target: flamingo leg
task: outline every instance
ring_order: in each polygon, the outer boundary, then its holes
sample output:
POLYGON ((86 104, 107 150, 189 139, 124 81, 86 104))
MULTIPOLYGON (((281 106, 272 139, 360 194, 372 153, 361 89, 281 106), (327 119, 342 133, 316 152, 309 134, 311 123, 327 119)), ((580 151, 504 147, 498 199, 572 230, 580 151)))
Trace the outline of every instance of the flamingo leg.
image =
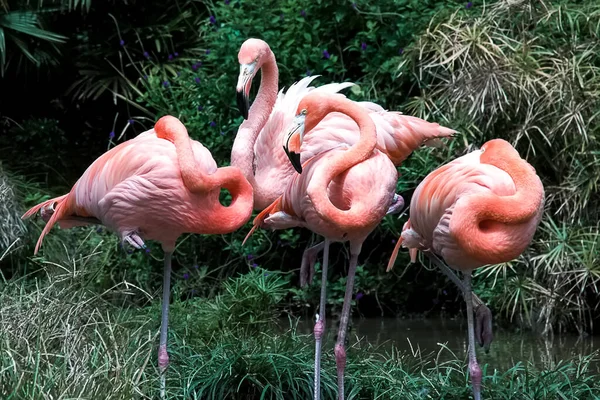
POLYGON ((315 354, 314 397, 315 400, 320 400, 320 371, 321 349, 322 339, 325 331, 326 301, 326 294, 327 276, 330 241, 327 237, 324 241, 306 251, 312 250, 319 246, 324 249, 322 272, 322 278, 319 311, 314 329, 315 341, 315 354))
MULTIPOLYGON (((300 286, 303 287, 312 282, 314 274, 314 266, 318 253, 325 247, 325 242, 321 242, 305 250, 303 254, 300 272, 300 286)), ((319 311, 322 312, 322 310, 319 311)))
POLYGON ((351 247, 351 254, 346 287, 337 340, 334 351, 336 360, 338 384, 338 400, 344 400, 344 372, 346 364, 346 356, 345 343, 347 327, 349 321, 354 282, 358 256, 360 252, 360 245, 357 252, 353 245, 351 247))
MULTIPOLYGON (((482 346, 487 353, 493 340, 492 314, 490 310, 477 295, 471 292, 472 294, 472 301, 475 311, 476 316, 475 327, 475 338, 480 346, 482 346)), ((463 294, 466 290, 465 285, 449 266, 433 253, 428 251, 424 251, 427 256, 451 281, 455 283, 463 294)))
POLYGON ((474 400, 480 400, 481 385, 482 373, 476 358, 474 326, 473 310, 472 287, 471 283, 472 279, 471 271, 466 271, 464 274, 464 282, 465 290, 463 292, 467 307, 468 333, 468 337, 469 345, 468 349, 469 361, 469 370, 474 396, 474 400))
POLYGON ((169 364, 169 356, 167 350, 167 341, 168 319, 169 312, 170 290, 171 264, 172 252, 165 252, 164 257, 163 297, 162 302, 162 316, 160 332, 160 337, 158 355, 158 362, 160 377, 160 396, 162 400, 165 400, 166 374, 166 370, 169 364))

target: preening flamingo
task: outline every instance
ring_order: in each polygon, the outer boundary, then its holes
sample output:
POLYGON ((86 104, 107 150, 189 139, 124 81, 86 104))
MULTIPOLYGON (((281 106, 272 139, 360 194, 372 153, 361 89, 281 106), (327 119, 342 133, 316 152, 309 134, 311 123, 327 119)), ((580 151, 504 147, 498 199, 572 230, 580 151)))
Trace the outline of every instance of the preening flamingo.
POLYGON ((38 204, 25 213, 23 218, 28 218, 40 211, 43 219, 47 222, 38 240, 35 250, 36 255, 44 238, 56 222, 63 228, 92 224, 101 224, 114 231, 126 242, 138 249, 145 248, 144 240, 155 240, 161 243, 164 253, 164 269, 162 313, 158 362, 161 377, 160 388, 161 399, 165 397, 165 372, 168 366, 167 336, 170 289, 171 259, 178 237, 184 233, 215 234, 229 233, 238 229, 249 220, 252 212, 253 190, 239 169, 234 167, 218 168, 208 149, 198 142, 190 139, 184 126, 176 117, 164 116, 156 123, 154 128, 142 133, 135 138, 120 144, 102 155, 90 165, 68 194, 38 204), (229 207, 222 206, 219 201, 220 188, 226 188, 232 195, 232 201, 229 207))
POLYGON ((463 294, 467 305, 469 369, 475 400, 480 400, 482 374, 476 358, 471 281, 473 270, 484 265, 507 262, 518 257, 530 244, 542 216, 544 204, 544 187, 534 168, 519 156, 518 152, 507 142, 501 139, 495 139, 485 143, 480 149, 458 158, 432 172, 419 184, 412 197, 410 208, 410 218, 404 227, 387 269, 392 267, 400 245, 409 248, 414 263, 417 250, 425 251, 435 260, 438 254, 452 268, 462 271, 464 278, 463 294))
POLYGON ((284 141, 286 152, 295 164, 305 138, 317 134, 314 128, 329 114, 334 112, 345 114, 359 126, 360 139, 350 146, 343 144, 327 151, 323 151, 307 160, 298 168, 302 172, 291 177, 282 195, 255 218, 253 227, 248 236, 259 226, 274 229, 286 229, 292 227, 304 227, 325 237, 323 271, 319 316, 315 329, 315 399, 320 398, 320 357, 321 341, 325 326, 326 286, 329 246, 331 242, 349 242, 351 255, 346 288, 335 351, 338 379, 338 398, 344 399, 344 372, 346 360, 345 340, 358 256, 364 241, 386 214, 392 203, 398 174, 394 164, 387 155, 375 148, 377 137, 375 124, 365 108, 341 95, 314 92, 305 96, 298 105, 295 119, 284 141))
MULTIPOLYGON (((355 85, 351 82, 327 84, 316 88, 309 86, 318 75, 304 78, 290 87, 284 95, 283 90, 278 93, 278 69, 275 56, 267 43, 260 39, 250 38, 243 43, 238 54, 240 70, 236 89, 238 106, 245 119, 238 131, 231 153, 231 165, 239 167, 254 188, 254 209, 261 211, 271 204, 282 194, 295 173, 281 145, 287 134, 286 128, 292 123, 299 101, 311 92, 334 93, 355 85), (249 97, 252 81, 260 69, 262 73, 261 82, 255 101, 249 109, 249 97)), ((375 103, 367 102, 357 102, 368 112, 376 127, 377 137, 376 148, 388 155, 395 165, 399 165, 420 145, 433 143, 433 139, 451 136, 455 131, 421 119, 387 111, 375 103)), ((319 134, 308 135, 302 145, 301 160, 299 155, 294 156, 295 167, 317 154, 342 144, 355 144, 359 139, 358 127, 351 118, 341 113, 331 113, 318 123, 319 134)), ((302 258, 300 278, 302 287, 312 280, 317 253, 325 247, 322 241, 305 251, 302 258)), ((404 204, 399 195, 395 195, 389 213, 399 212, 404 204)))

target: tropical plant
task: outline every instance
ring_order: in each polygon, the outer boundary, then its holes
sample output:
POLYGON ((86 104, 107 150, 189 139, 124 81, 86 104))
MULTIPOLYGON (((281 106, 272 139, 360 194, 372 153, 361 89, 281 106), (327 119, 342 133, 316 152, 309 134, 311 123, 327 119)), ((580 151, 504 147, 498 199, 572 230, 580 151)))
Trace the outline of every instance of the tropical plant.
POLYGON ((546 188, 545 215, 530 251, 513 263, 481 269, 479 275, 496 287, 493 304, 512 318, 517 317, 529 326, 540 325, 544 332, 574 326, 580 331, 589 330, 599 301, 600 262, 598 258, 600 202, 598 187, 600 180, 600 130, 597 118, 600 114, 600 58, 597 50, 600 33, 600 7, 597 2, 570 3, 524 0, 520 1, 499 1, 471 15, 455 13, 442 23, 432 24, 408 51, 407 59, 399 66, 399 76, 412 75, 422 94, 408 101, 408 112, 424 118, 437 118, 460 130, 464 141, 479 144, 496 137, 508 139, 536 169, 546 188))

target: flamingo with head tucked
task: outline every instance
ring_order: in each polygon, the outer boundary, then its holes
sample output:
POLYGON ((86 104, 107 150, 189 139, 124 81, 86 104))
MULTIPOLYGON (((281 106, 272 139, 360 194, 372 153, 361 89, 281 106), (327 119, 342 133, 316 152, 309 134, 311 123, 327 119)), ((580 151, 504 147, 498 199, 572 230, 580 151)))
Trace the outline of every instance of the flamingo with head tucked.
POLYGON ((484 265, 507 262, 516 258, 525 250, 532 240, 543 213, 544 201, 544 187, 534 168, 519 156, 518 152, 507 142, 501 139, 496 139, 487 142, 478 150, 458 158, 432 172, 419 184, 411 200, 409 221, 405 225, 388 266, 389 271, 392 267, 400 245, 410 249, 411 261, 415 261, 417 250, 422 250, 438 263, 438 255, 451 267, 464 273, 463 294, 467 305, 469 369, 475 400, 480 400, 481 382, 481 370, 476 360, 471 282, 473 270, 484 265))
POLYGON ((184 233, 219 234, 229 233, 238 229, 248 221, 252 212, 253 190, 239 169, 234 167, 219 168, 208 150, 198 142, 190 139, 183 124, 176 117, 164 116, 156 123, 154 129, 142 133, 135 138, 120 144, 102 155, 92 163, 76 183, 68 194, 38 204, 25 213, 23 218, 31 217, 39 211, 46 223, 35 248, 37 254, 44 237, 57 222, 63 228, 92 224, 101 224, 118 233, 122 240, 139 249, 146 247, 143 239, 161 242, 164 253, 164 269, 162 311, 158 357, 161 399, 165 397, 165 373, 169 363, 167 348, 167 336, 170 290, 171 260, 177 238, 184 233), (232 203, 226 208, 219 203, 220 188, 228 189, 232 196, 232 203))

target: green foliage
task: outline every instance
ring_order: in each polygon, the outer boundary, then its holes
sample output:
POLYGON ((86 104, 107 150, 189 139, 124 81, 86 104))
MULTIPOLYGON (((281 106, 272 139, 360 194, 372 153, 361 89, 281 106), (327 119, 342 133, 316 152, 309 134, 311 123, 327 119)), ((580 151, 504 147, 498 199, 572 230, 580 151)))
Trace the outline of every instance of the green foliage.
POLYGON ((20 218, 19 202, 16 198, 14 185, 10 177, 3 169, 0 162, 0 261, 4 258, 10 249, 19 239, 19 237, 25 234, 26 230, 24 225, 20 218))
POLYGON ((461 130, 465 140, 477 144, 497 137, 509 140, 536 169, 544 184, 546 192, 546 213, 530 250, 515 262, 483 269, 478 276, 485 279, 479 285, 490 289, 491 303, 510 318, 517 317, 527 325, 541 327, 546 333, 554 327, 560 330, 573 325, 581 332, 591 325, 592 311, 598 305, 599 245, 598 225, 600 201, 598 186, 600 179, 600 135, 597 120, 600 110, 600 61, 597 50, 600 22, 600 8, 597 2, 559 3, 548 4, 533 0, 516 2, 497 2, 481 14, 467 15, 456 13, 441 24, 433 24, 412 46, 400 68, 400 76, 413 75, 423 93, 409 101, 408 112, 423 118, 435 118, 461 130))
MULTIPOLYGON (((102 253, 97 253, 87 257, 72 257, 73 265, 55 265, 54 270, 37 279, 14 279, 0 287, 0 393, 3 398, 30 400, 52 396, 141 399, 155 396, 158 390, 158 370, 155 366, 160 318, 159 306, 141 309, 122 307, 115 297, 142 294, 140 290, 124 281, 105 292, 94 285, 94 265, 101 261, 102 253)), ((169 346, 171 363, 167 375, 167 389, 170 395, 187 398, 226 399, 304 399, 311 396, 314 345, 312 335, 297 335, 293 320, 279 327, 278 309, 282 300, 282 277, 266 275, 264 270, 255 269, 249 273, 228 281, 219 296, 212 299, 182 302, 173 301, 170 314, 171 324, 169 346), (241 310, 243 315, 239 320, 230 317, 241 310)), ((360 399, 464 399, 471 393, 464 363, 443 346, 437 354, 401 353, 394 348, 386 352, 361 341, 348 349, 346 376, 348 395, 360 399)), ((553 363, 545 371, 520 363, 507 371, 490 371, 484 366, 483 397, 490 398, 552 399, 561 398, 594 399, 600 382, 592 366, 599 359, 591 356, 553 363)), ((322 362, 322 381, 323 399, 334 399, 336 394, 336 367, 332 348, 326 346, 322 362)))
POLYGON ((57 65, 57 58, 59 54, 57 44, 65 43, 68 37, 55 33, 45 28, 42 18, 44 13, 56 11, 48 8, 43 8, 41 3, 37 9, 30 10, 19 3, 16 10, 11 10, 7 3, 2 3, 4 7, 0 8, 0 76, 4 76, 9 64, 14 63, 17 70, 23 67, 24 62, 28 61, 38 67, 45 65, 57 65))

